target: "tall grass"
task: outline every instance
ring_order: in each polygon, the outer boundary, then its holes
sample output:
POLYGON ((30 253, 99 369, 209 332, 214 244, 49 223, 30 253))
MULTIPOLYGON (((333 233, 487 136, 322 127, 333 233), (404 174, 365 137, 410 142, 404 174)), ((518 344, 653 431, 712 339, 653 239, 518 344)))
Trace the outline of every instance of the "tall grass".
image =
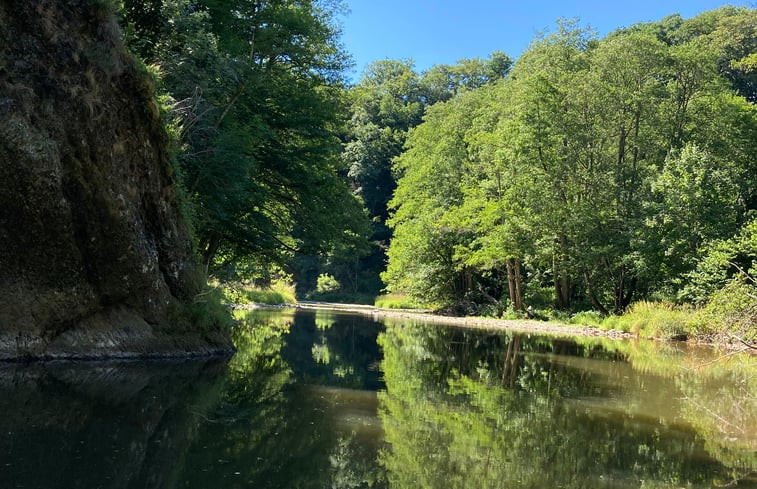
POLYGON ((622 316, 612 315, 605 317, 595 311, 579 312, 570 317, 569 323, 596 327, 606 330, 611 329, 625 331, 644 337, 669 338, 684 335, 688 336, 695 331, 695 320, 697 316, 696 310, 689 306, 680 306, 665 302, 640 301, 635 303, 622 316))
POLYGON ((627 312, 621 316, 610 316, 604 319, 601 326, 610 329, 618 329, 630 332, 634 334, 647 337, 664 338, 692 334, 692 323, 696 313, 692 308, 663 302, 656 302, 640 301, 633 304, 627 312))
POLYGON ((423 304, 404 294, 394 293, 377 296, 373 304, 377 307, 388 309, 425 309, 429 308, 429 304, 423 304))

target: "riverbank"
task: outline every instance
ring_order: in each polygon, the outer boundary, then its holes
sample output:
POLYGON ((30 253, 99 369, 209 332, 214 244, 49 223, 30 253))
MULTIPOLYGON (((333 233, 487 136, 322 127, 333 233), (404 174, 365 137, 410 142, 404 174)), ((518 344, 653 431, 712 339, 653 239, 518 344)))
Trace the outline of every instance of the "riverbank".
POLYGON ((610 339, 645 339, 657 341, 670 341, 685 342, 726 348, 730 350, 740 350, 757 353, 757 345, 744 343, 735 338, 717 338, 710 336, 682 335, 660 336, 652 336, 611 328, 601 328, 589 325, 570 324, 556 321, 546 321, 535 319, 505 319, 471 316, 467 317, 445 316, 434 314, 429 310, 387 309, 366 305, 303 301, 293 304, 281 304, 277 305, 257 304, 235 305, 235 309, 277 309, 292 308, 306 310, 319 310, 352 314, 359 314, 379 318, 402 321, 415 321, 481 330, 508 330, 522 333, 566 337, 602 337, 610 339))
POLYGON ((433 314, 427 310, 410 310, 384 309, 366 305, 345 304, 305 301, 301 301, 296 304, 283 304, 277 305, 257 304, 235 305, 236 309, 273 309, 292 308, 306 310, 318 310, 356 314, 388 319, 416 321, 468 328, 499 330, 510 330, 524 333, 543 334, 568 337, 573 336, 596 337, 605 337, 615 339, 630 339, 638 337, 631 333, 618 330, 605 330, 590 326, 569 325, 550 321, 497 319, 496 318, 444 316, 433 314))

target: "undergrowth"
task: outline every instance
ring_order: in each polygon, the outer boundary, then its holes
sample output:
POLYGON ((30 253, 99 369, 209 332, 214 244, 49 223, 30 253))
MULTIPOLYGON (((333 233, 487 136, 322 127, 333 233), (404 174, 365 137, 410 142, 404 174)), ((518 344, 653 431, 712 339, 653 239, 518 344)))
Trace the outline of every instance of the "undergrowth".
POLYGON ((680 306, 665 302, 640 301, 635 303, 622 315, 612 315, 604 317, 597 311, 585 311, 574 314, 563 321, 569 324, 591 326, 606 330, 619 330, 645 337, 651 337, 666 338, 692 335, 695 331, 695 321, 697 317, 697 311, 689 306, 680 306))
POLYGON ((250 304, 254 303, 271 305, 288 304, 294 304, 297 302, 293 285, 277 282, 268 287, 256 287, 239 283, 225 284, 222 286, 224 302, 235 304, 250 304))
POLYGON ((376 307, 388 309, 424 309, 429 308, 429 304, 423 304, 404 294, 391 293, 389 294, 381 295, 375 298, 374 304, 376 307))
POLYGON ((373 304, 375 295, 370 294, 354 293, 341 291, 323 292, 320 293, 316 291, 310 293, 306 296, 308 300, 337 303, 368 305, 373 304))

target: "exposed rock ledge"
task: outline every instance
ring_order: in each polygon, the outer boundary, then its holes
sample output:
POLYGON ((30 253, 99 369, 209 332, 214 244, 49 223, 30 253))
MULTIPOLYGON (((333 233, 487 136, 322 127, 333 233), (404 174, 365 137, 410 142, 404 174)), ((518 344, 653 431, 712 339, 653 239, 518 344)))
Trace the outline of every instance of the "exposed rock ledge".
POLYGON ((90 0, 0 0, 0 359, 27 358, 164 356, 232 351, 228 337, 211 324, 199 331, 189 310, 203 283, 194 261, 190 237, 178 207, 166 138, 153 97, 151 81, 121 44, 119 28, 105 2, 90 0))

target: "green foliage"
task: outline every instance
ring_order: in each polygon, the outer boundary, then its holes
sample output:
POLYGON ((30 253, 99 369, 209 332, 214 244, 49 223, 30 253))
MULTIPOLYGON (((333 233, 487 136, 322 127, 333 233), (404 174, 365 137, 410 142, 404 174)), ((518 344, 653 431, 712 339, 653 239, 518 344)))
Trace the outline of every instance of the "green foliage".
POLYGON ((648 221, 654 229, 660 251, 667 258, 664 262, 665 273, 674 276, 691 269, 697 259, 697 254, 704 243, 729 236, 738 226, 739 215, 738 200, 738 188, 733 180, 736 175, 728 165, 695 145, 687 145, 680 151, 676 151, 667 156, 663 169, 652 183, 652 189, 658 197, 653 214, 648 221))
POLYGON ((428 304, 420 303, 404 294, 399 294, 396 293, 392 294, 385 294, 375 298, 374 305, 379 308, 390 309, 424 309, 428 308, 428 304))
POLYGON ((321 293, 313 292, 306 295, 307 299, 311 300, 337 303, 367 305, 372 305, 375 299, 375 295, 371 294, 338 291, 334 292, 321 293))
POLYGON ((222 294, 215 289, 195 298, 195 300, 189 307, 189 323, 201 331, 206 331, 229 330, 232 325, 231 316, 227 307, 223 304, 224 298, 222 294))
POLYGON ((706 246, 704 255, 699 260, 694 270, 686 275, 687 283, 680 293, 680 299, 698 304, 704 304, 714 294, 734 279, 747 275, 753 277, 757 274, 757 219, 752 219, 732 238, 711 242, 706 246))
POLYGON ((223 286, 223 295, 225 302, 236 305, 255 304, 282 305, 280 304, 296 304, 297 300, 295 295, 293 286, 283 282, 277 282, 268 287, 263 288, 240 284, 227 284, 223 286))
MULTIPOLYGON (((460 92, 426 110, 422 123, 409 132, 404 152, 393 161, 398 184, 390 205, 394 238, 388 251, 388 268, 383 276, 388 290, 469 310, 503 310, 514 295, 512 283, 519 285, 526 307, 589 310, 620 316, 634 300, 671 296, 690 289, 704 303, 713 289, 699 286, 693 274, 708 275, 700 260, 707 250, 729 241, 756 208, 757 111, 747 95, 749 85, 724 68, 724 59, 751 59, 754 10, 726 7, 687 21, 675 17, 618 31, 600 40, 570 21, 560 23, 556 32, 536 39, 503 80, 460 92), (743 41, 746 47, 736 47, 725 32, 743 41)), ((687 331, 682 312, 659 306, 660 317, 641 304, 624 328, 665 336, 687 331)), ((715 272, 712 284, 723 283, 715 272)))
POLYGON ((752 343, 757 341, 757 284, 751 277, 740 275, 731 280, 722 288, 717 290, 710 296, 706 306, 701 310, 694 321, 697 332, 704 335, 725 336, 727 340, 738 339, 738 340, 752 343))
POLYGON ((603 315, 596 311, 583 311, 572 315, 569 319, 569 324, 575 324, 599 327, 601 326, 604 319, 605 319, 603 315))
POLYGON ((322 274, 318 276, 316 288, 317 293, 321 294, 338 291, 342 287, 337 280, 333 276, 326 274, 322 274))
POLYGON ((661 338, 668 338, 691 334, 695 312, 692 308, 665 303, 659 303, 640 301, 633 304, 626 313, 621 316, 610 316, 604 319, 600 325, 605 329, 617 329, 631 332, 642 337, 661 338))
POLYGON ((174 331, 198 331, 207 333, 230 330, 232 326, 232 318, 229 310, 224 304, 226 299, 223 293, 216 288, 208 288, 193 298, 189 304, 174 303, 169 306, 166 323, 158 326, 168 332, 174 331))
POLYGON ((349 165, 349 177, 354 190, 362 199, 373 223, 371 235, 372 247, 369 253, 357 266, 368 275, 364 281, 374 285, 372 291, 377 293, 384 286, 377 277, 385 268, 385 249, 393 234, 387 226, 390 203, 400 174, 392 171, 392 161, 400 155, 411 131, 421 122, 423 117, 435 104, 448 100, 456 94, 494 83, 505 76, 512 62, 504 53, 495 52, 487 59, 463 59, 453 66, 439 65, 420 75, 414 71, 412 61, 386 60, 373 63, 367 68, 360 82, 350 93, 352 117, 348 125, 347 140, 343 155, 349 165))
POLYGON ((210 0, 166 0, 141 4, 126 2, 124 13, 134 48, 160 65, 165 88, 173 100, 171 125, 179 137, 180 147, 177 156, 180 177, 192 209, 196 234, 205 265, 212 272, 227 269, 235 263, 254 257, 258 270, 290 264, 296 252, 316 255, 343 246, 359 247, 365 239, 367 223, 359 201, 352 195, 340 175, 344 169, 339 136, 346 118, 342 73, 347 59, 338 42, 339 29, 333 20, 341 2, 221 2, 210 0))

